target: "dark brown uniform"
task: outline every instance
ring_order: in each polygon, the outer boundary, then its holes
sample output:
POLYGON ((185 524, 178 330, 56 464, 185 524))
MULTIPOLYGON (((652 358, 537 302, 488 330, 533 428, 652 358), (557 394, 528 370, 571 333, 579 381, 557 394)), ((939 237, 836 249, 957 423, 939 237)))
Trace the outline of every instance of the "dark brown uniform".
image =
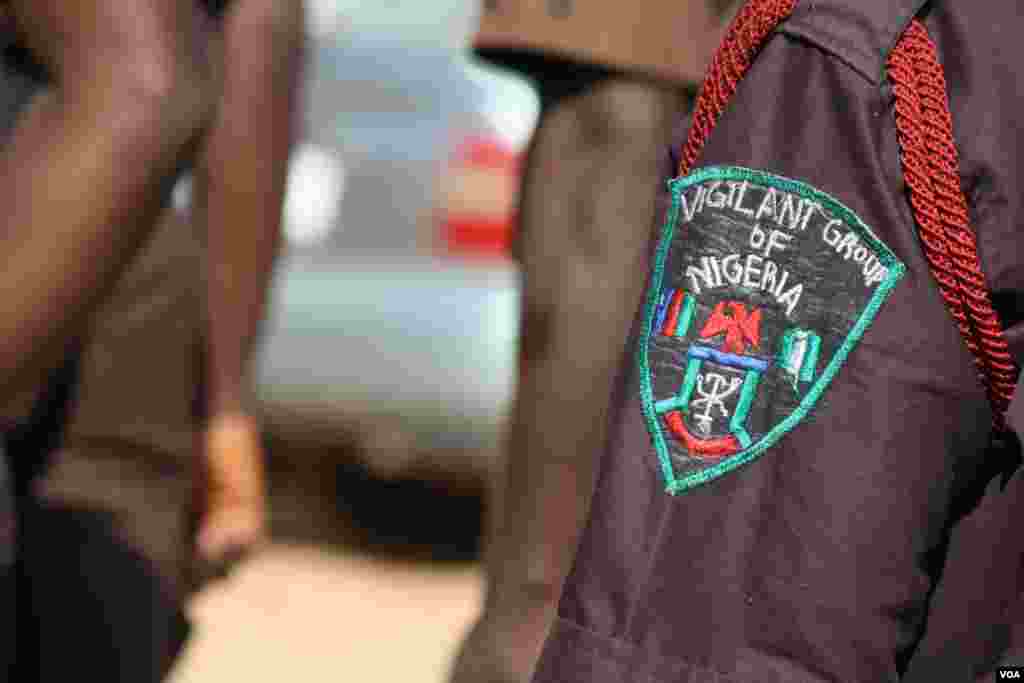
POLYGON ((1021 483, 1016 475, 1004 491, 985 457, 992 416, 969 355, 939 295, 920 246, 901 165, 886 58, 913 16, 922 17, 945 69, 964 188, 981 259, 1015 355, 1024 360, 1024 240, 1019 168, 1024 139, 1015 121, 1020 108, 1023 21, 1014 3, 806 0, 768 41, 734 95, 690 176, 675 182, 664 198, 667 220, 651 245, 644 297, 614 397, 609 448, 603 455, 591 512, 535 682, 891 681, 944 661, 944 680, 970 680, 995 664, 1011 639, 1022 534, 1007 534, 1021 483), (956 528, 957 517, 973 508, 991 478, 983 505, 956 528))

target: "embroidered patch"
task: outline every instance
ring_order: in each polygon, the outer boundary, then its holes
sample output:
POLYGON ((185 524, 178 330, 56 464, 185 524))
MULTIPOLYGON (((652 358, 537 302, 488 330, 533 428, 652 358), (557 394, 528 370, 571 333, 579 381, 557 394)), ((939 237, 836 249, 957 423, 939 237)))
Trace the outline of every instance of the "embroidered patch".
POLYGON ((874 318, 906 268, 849 208, 805 183, 754 170, 735 167, 709 167, 669 183, 673 201, 659 243, 645 309, 645 322, 638 355, 642 408, 668 492, 675 494, 711 481, 759 457, 809 413, 874 318))

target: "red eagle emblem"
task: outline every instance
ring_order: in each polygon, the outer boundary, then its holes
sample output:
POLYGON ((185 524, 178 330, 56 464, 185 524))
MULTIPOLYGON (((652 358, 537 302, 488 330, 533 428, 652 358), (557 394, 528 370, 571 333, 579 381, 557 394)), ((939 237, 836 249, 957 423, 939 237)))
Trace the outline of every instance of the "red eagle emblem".
POLYGON ((710 339, 725 333, 724 351, 739 354, 745 353, 748 345, 756 349, 760 342, 760 325, 762 317, 760 309, 755 309, 748 313, 746 306, 742 303, 731 301, 725 301, 717 304, 707 322, 700 333, 701 339, 710 339))

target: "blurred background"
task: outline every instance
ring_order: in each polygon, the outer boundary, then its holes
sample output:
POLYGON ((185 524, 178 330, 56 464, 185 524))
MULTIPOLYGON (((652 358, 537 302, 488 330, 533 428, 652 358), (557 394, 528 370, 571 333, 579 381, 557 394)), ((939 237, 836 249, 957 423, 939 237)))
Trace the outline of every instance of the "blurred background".
POLYGON ((477 21, 478 0, 421 0, 396 4, 374 0, 308 0, 310 43, 304 90, 305 127, 294 154, 285 211, 287 248, 280 264, 256 368, 267 433, 274 545, 198 596, 191 607, 197 630, 172 682, 365 680, 422 683, 443 681, 453 650, 478 609, 483 579, 477 561, 488 479, 499 465, 498 450, 514 386, 514 352, 517 330, 517 273, 507 253, 515 224, 515 190, 524 148, 537 118, 538 102, 526 83, 474 60, 467 48, 477 21))

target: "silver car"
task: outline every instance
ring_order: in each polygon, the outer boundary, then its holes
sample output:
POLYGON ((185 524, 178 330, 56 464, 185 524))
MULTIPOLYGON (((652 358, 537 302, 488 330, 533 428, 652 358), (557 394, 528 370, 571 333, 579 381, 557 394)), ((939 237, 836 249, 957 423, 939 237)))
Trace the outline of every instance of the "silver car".
POLYGON ((285 213, 288 246, 278 270, 257 364, 258 388, 270 427, 285 438, 324 443, 354 439, 374 471, 392 473, 422 466, 478 473, 488 467, 479 454, 490 452, 503 425, 513 387, 517 305, 517 272, 508 257, 456 258, 441 229, 451 206, 463 211, 477 202, 485 212, 514 207, 513 198, 482 197, 506 186, 514 168, 466 168, 456 153, 465 140, 487 141, 520 153, 536 116, 537 102, 526 84, 474 63, 465 50, 390 37, 383 31, 354 32, 344 26, 340 32, 323 32, 312 47, 305 85, 305 132, 294 154, 285 213))

